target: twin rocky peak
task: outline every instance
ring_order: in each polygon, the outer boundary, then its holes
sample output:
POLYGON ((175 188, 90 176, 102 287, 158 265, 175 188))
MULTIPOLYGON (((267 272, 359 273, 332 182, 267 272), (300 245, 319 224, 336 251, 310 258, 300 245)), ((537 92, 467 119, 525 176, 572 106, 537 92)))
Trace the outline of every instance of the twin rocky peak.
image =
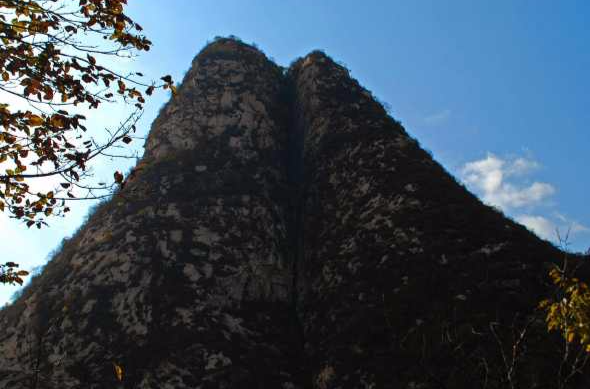
POLYGON ((540 319, 532 321, 538 301, 547 294, 545 262, 556 260, 563 254, 474 197, 425 152, 362 86, 341 66, 321 52, 313 52, 284 70, 255 48, 232 39, 220 39, 201 50, 178 90, 178 95, 165 105, 151 128, 144 156, 123 189, 100 207, 78 233, 70 239, 14 304, 0 311, 0 387, 14 389, 127 389, 250 388, 270 389, 329 388, 505 388, 505 352, 510 349, 514 328, 533 322, 526 357, 517 373, 523 388, 539 387, 552 378, 556 363, 547 353, 552 344, 540 319))

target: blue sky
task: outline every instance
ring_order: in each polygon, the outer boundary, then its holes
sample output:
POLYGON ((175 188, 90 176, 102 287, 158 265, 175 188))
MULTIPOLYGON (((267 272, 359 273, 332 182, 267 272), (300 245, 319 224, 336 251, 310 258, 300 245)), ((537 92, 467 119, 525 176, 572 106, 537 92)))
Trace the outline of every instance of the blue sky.
MULTIPOLYGON (((129 11, 154 43, 154 48, 133 62, 116 65, 139 70, 154 78, 170 73, 179 81, 198 51, 215 36, 235 35, 249 43, 255 43, 269 56, 283 66, 314 49, 322 49, 349 68, 353 76, 389 107, 389 111, 441 163, 483 199, 548 239, 555 240, 554 229, 571 230, 571 248, 580 251, 590 248, 590 208, 587 201, 590 187, 587 170, 590 165, 590 96, 590 1, 382 1, 258 0, 248 1, 198 0, 129 0, 129 11)), ((9 243, 3 247, 5 257, 19 262, 27 269, 43 264, 48 254, 60 241, 78 228, 90 203, 73 205, 73 213, 64 220, 55 220, 48 230, 31 231, 4 218, 0 220, 0 232, 9 243)), ((161 93, 149 102, 139 132, 144 134, 168 95, 161 93)), ((95 129, 123 118, 124 110, 116 108, 93 117, 95 129)), ((102 163, 96 173, 108 177, 114 169, 125 170, 125 166, 102 163)), ((6 301, 16 288, 0 286, 0 304, 6 301)), ((140 141, 134 147, 141 149, 140 141)))

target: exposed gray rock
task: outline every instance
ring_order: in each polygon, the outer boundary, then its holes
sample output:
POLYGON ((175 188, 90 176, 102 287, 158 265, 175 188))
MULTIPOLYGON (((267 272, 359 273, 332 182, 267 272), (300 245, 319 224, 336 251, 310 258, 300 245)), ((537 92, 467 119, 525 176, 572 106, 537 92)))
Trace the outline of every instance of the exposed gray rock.
POLYGON ((257 50, 229 39, 210 44, 198 55, 180 87, 178 96, 165 106, 150 132, 144 157, 124 189, 100 209, 33 286, 14 307, 2 312, 1 388, 27 388, 37 379, 39 388, 119 388, 113 369, 115 363, 123 368, 125 388, 195 388, 280 387, 286 384, 299 386, 296 339, 290 298, 292 282, 286 247, 286 200, 287 186, 284 155, 287 141, 286 123, 278 103, 283 83, 281 70, 257 50), (9 314, 24 308, 22 313, 9 314))

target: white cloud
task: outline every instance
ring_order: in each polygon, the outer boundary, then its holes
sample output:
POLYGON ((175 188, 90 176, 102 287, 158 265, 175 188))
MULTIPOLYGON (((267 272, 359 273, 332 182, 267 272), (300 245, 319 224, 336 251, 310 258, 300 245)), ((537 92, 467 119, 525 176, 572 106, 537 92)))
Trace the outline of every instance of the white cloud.
POLYGON ((537 206, 545 203, 556 191, 553 185, 543 182, 527 180, 527 176, 541 165, 530 157, 502 158, 489 152, 485 158, 467 163, 461 169, 461 177, 468 187, 480 196, 484 202, 498 207, 514 217, 516 221, 522 224, 542 238, 560 245, 560 240, 567 237, 568 243, 573 243, 576 236, 590 234, 590 228, 558 212, 542 212, 537 206))
POLYGON ((518 185, 508 179, 525 175, 539 167, 537 162, 528 158, 503 159, 488 152, 486 158, 466 163, 461 170, 462 178, 470 188, 480 195, 486 203, 506 209, 537 205, 555 193, 555 189, 552 185, 542 182, 536 182, 526 185, 518 185))
POLYGON ((528 215, 526 214, 517 216, 516 220, 541 237, 548 240, 558 243, 566 243, 564 242, 559 242, 560 239, 565 240, 569 240, 576 235, 590 233, 590 228, 585 226, 558 213, 555 213, 553 217, 546 217, 538 215, 528 215))
POLYGON ((538 168, 539 168, 539 164, 535 161, 531 159, 527 159, 522 157, 520 157, 511 162, 509 169, 509 173, 513 175, 523 175, 528 173, 538 168))
POLYGON ((520 215, 515 219, 520 223, 527 227, 530 230, 536 233, 538 236, 547 240, 555 241, 557 238, 557 226, 553 222, 542 216, 534 215, 520 215))
POLYGON ((422 119, 423 123, 430 126, 434 126, 442 124, 446 122, 451 116, 451 111, 447 109, 442 111, 434 113, 425 117, 422 119))

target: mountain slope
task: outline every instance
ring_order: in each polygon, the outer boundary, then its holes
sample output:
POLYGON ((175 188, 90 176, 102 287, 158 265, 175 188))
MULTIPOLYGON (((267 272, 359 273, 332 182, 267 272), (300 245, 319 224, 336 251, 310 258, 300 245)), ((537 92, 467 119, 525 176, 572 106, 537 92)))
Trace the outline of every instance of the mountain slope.
MULTIPOLYGON (((180 94, 163 108, 149 133, 145 154, 119 193, 102 205, 13 305, 0 311, 0 387, 19 389, 96 388, 318 388, 554 388, 561 355, 559 338, 548 337, 537 303, 551 291, 546 275, 548 263, 560 261, 564 253, 479 201, 433 160, 348 72, 323 53, 316 51, 297 61, 286 71, 271 62, 258 49, 231 39, 220 39, 201 50, 178 90, 180 94), (115 366, 124 370, 121 380, 115 375, 115 366)), ((586 387, 582 376, 570 382, 571 387, 586 387)))
POLYGON ((547 352, 547 342, 533 344, 547 331, 535 307, 548 291, 546 280, 546 262, 560 260, 564 254, 493 209, 484 205, 453 178, 407 134, 401 125, 387 115, 382 106, 341 67, 320 51, 298 60, 291 69, 291 77, 295 79, 298 103, 303 113, 304 151, 304 259, 301 270, 303 286, 300 308, 309 358, 316 387, 336 388, 433 387, 464 388, 481 387, 507 387, 505 367, 501 350, 513 347, 513 333, 527 328, 526 351, 521 356, 529 365, 515 373, 513 379, 526 388, 541 387, 555 379, 557 360, 533 355, 547 352))

